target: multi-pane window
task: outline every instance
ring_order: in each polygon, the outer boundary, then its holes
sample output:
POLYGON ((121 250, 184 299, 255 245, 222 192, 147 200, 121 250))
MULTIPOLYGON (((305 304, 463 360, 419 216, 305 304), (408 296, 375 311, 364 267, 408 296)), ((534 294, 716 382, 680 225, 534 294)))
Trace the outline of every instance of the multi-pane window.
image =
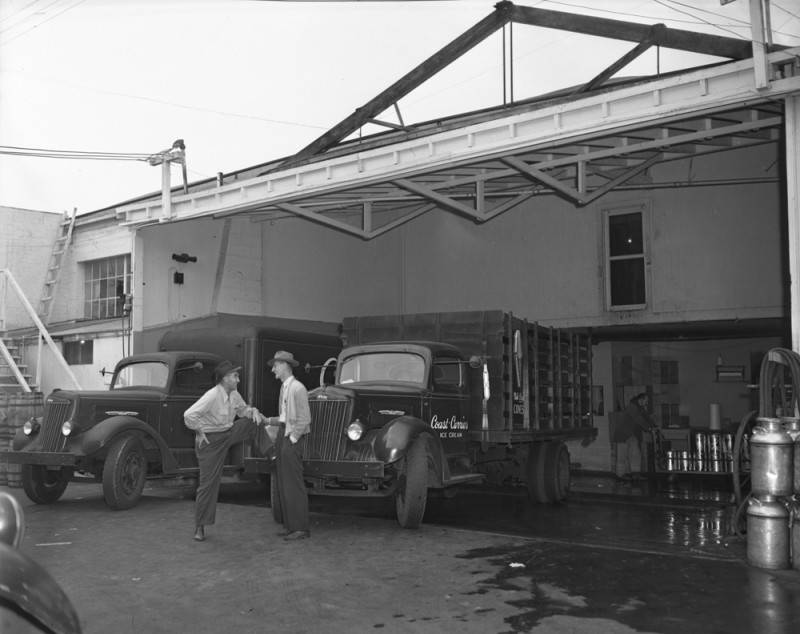
POLYGON ((84 301, 84 317, 91 319, 101 319, 122 316, 125 302, 125 295, 130 292, 131 274, 130 255, 122 255, 114 257, 91 261, 84 263, 85 272, 84 301))
POLYGON ((612 309, 642 308, 646 303, 646 262, 644 216, 639 207, 637 211, 609 212, 607 216, 606 238, 607 260, 606 286, 608 306, 612 309))

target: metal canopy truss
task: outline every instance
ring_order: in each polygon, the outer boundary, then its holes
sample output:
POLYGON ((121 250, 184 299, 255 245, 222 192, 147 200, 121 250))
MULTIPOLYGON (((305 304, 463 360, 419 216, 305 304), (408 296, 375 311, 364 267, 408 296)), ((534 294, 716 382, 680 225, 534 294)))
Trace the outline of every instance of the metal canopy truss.
POLYGON ((389 134, 392 139, 382 144, 372 142, 366 150, 356 143, 348 154, 338 150, 312 162, 172 197, 170 216, 163 216, 161 199, 155 198, 119 206, 116 211, 121 222, 134 226, 190 218, 253 214, 259 219, 273 219, 290 213, 369 240, 437 207, 482 223, 536 195, 555 193, 577 205, 585 205, 635 177, 656 163, 778 141, 783 117, 782 96, 800 93, 800 47, 768 54, 774 78, 764 90, 755 91, 752 58, 633 84, 509 114, 500 111, 477 122, 422 136, 389 134))

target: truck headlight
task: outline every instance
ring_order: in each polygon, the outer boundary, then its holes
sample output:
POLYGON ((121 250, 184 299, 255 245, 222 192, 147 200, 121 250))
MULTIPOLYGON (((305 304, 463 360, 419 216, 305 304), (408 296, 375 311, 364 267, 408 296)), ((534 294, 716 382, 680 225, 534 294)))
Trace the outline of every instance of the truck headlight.
POLYGON ((65 436, 68 436, 74 431, 75 427, 74 423, 70 420, 63 422, 61 429, 61 433, 65 436))
POLYGON ((357 420, 349 425, 346 432, 348 438, 352 441, 357 441, 361 439, 365 431, 365 427, 361 421, 357 420))
POLYGON ((28 419, 23 425, 22 430, 25 435, 30 436, 38 432, 40 428, 40 424, 37 420, 33 419, 28 419))

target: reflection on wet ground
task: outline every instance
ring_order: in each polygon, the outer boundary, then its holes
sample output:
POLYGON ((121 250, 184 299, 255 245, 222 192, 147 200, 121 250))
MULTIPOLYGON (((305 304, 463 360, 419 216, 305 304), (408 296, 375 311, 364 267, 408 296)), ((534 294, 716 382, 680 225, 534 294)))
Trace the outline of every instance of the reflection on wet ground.
MULTIPOLYGON (((523 490, 469 489, 450 499, 430 498, 425 523, 453 529, 470 529, 510 535, 509 547, 468 551, 462 557, 492 562, 494 575, 477 566, 479 593, 499 589, 510 594, 507 603, 519 609, 508 622, 510 632, 588 632, 733 633, 775 634, 800 631, 800 571, 764 571, 746 564, 746 541, 734 531, 736 504, 726 482, 689 482, 654 480, 624 485, 609 478, 576 478, 568 504, 550 506, 531 506, 523 490)), ((392 508, 384 502, 314 500, 312 511, 392 516, 392 508)))

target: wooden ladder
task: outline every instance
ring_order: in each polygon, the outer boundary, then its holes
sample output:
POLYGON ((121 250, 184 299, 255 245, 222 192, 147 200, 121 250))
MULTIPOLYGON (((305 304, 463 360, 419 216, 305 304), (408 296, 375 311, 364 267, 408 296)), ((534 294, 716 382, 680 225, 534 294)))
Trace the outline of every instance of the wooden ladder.
POLYGON ((71 215, 65 214, 59 228, 59 234, 55 242, 49 261, 37 313, 43 323, 47 325, 52 310, 53 300, 59 279, 64 257, 71 241, 76 214, 75 208, 71 215))

